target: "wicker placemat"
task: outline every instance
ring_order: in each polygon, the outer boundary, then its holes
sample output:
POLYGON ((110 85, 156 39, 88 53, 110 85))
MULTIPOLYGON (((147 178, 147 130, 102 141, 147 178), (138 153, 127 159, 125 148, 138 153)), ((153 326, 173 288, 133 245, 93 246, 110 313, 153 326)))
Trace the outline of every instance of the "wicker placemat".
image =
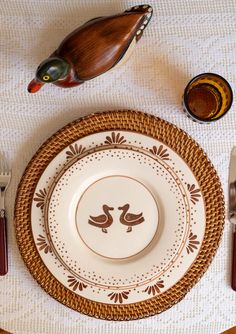
POLYGON ((69 307, 82 313, 102 319, 117 320, 128 320, 141 318, 163 312, 181 300, 186 294, 197 282, 208 268, 219 245, 223 230, 225 213, 223 193, 219 179, 213 166, 199 145, 183 131, 168 122, 141 112, 125 110, 93 114, 70 123, 47 140, 37 152, 29 163, 22 177, 18 189, 15 206, 15 226, 17 242, 24 261, 32 275, 46 292, 60 302, 69 307), (197 257, 182 279, 171 288, 165 292, 147 300, 137 303, 122 305, 114 305, 95 302, 81 297, 69 290, 54 278, 42 261, 34 243, 31 228, 31 204, 34 191, 42 173, 52 159, 64 148, 80 138, 104 130, 130 130, 151 136, 166 144, 179 154, 192 170, 199 184, 204 198, 206 210, 206 227, 204 239, 201 248, 197 257))

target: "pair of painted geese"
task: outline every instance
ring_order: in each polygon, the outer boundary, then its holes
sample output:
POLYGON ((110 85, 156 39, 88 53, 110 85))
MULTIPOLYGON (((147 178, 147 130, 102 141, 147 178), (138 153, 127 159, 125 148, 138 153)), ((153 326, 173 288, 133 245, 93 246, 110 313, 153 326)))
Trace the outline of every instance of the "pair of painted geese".
MULTIPOLYGON (((128 228, 126 232, 131 232, 133 226, 140 224, 145 221, 144 220, 143 213, 137 214, 128 213, 130 206, 129 204, 126 204, 122 207, 117 207, 119 208, 117 209, 122 211, 120 218, 121 225, 122 224, 128 226, 128 228)), ((106 205, 103 205, 103 208, 104 214, 94 217, 92 215, 88 221, 89 224, 97 227, 102 229, 102 232, 107 233, 107 228, 110 227, 113 222, 113 219, 109 211, 111 211, 115 209, 106 205)))
POLYGON ((132 52, 136 44, 140 39, 152 16, 153 11, 151 5, 140 5, 131 8, 122 13, 115 15, 95 18, 87 22, 78 28, 66 37, 52 54, 38 66, 35 78, 28 84, 28 91, 35 94, 44 84, 51 83, 60 87, 67 88, 73 87, 79 85, 100 75, 125 62, 132 52))

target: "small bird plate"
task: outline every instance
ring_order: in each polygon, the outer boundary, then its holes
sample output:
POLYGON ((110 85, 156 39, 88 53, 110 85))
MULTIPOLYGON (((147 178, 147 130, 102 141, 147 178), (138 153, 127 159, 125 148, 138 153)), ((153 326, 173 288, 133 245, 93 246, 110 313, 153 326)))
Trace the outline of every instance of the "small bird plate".
MULTIPOLYGON (((221 234, 224 218, 223 195, 215 172, 209 161, 196 143, 183 132, 169 124, 145 114, 127 111, 121 112, 100 114, 101 120, 112 117, 112 130, 98 122, 100 128, 80 137, 76 128, 87 129, 82 120, 68 126, 52 138, 54 144, 47 143, 49 151, 45 156, 45 145, 38 155, 39 160, 47 156, 43 169, 38 170, 37 179, 28 200, 21 197, 22 188, 19 189, 16 204, 16 223, 18 242, 24 259, 29 269, 44 289, 55 298, 70 307, 83 313, 105 319, 124 320, 139 318, 163 311, 181 299, 206 269, 214 253, 221 234), (146 119, 151 128, 161 124, 169 136, 166 140, 142 131, 135 131, 127 126, 127 114, 131 117, 141 117, 144 130, 146 119), (30 227, 30 238, 21 236, 23 223, 30 227), (25 203, 31 206, 24 221, 20 224, 25 203), (123 125, 114 130, 114 121, 125 116, 123 125), (24 241, 29 239, 32 251, 25 253, 24 241), (68 141, 67 130, 77 134, 77 138, 72 136, 68 141), (63 148, 61 138, 66 140, 63 148), (218 216, 213 221, 212 214, 218 216), (186 151, 182 150, 185 143, 186 151), (24 199, 24 205, 19 206, 24 199)), ((34 172, 40 165, 35 157, 30 168, 34 172)), ((92 115, 84 120, 88 125, 98 115, 92 115)), ((27 178, 26 186, 32 185, 27 178)), ((164 132, 159 128, 159 134, 164 132)))

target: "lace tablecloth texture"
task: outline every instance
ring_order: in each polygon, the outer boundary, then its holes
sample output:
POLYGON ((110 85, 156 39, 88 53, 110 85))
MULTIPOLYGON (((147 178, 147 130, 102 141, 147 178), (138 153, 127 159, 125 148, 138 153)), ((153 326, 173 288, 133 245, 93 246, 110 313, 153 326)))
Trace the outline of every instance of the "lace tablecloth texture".
POLYGON ((54 50, 65 35, 90 18, 119 12, 137 3, 133 1, 91 0, 40 0, 1 0, 0 81, 0 96, 1 100, 0 119, 0 151, 6 152, 13 168, 13 176, 7 198, 7 209, 9 216, 9 275, 0 278, 0 327, 16 334, 58 334, 71 333, 101 334, 120 333, 139 334, 143 333, 180 334, 188 333, 217 334, 236 324, 236 293, 230 289, 231 227, 227 220, 223 238, 216 256, 210 268, 199 282, 181 302, 162 314, 143 320, 117 323, 98 320, 82 315, 65 307, 50 297, 41 289, 28 272, 20 256, 15 240, 13 222, 13 209, 16 189, 21 176, 29 160, 41 144, 58 129, 74 119, 92 112, 125 108, 138 109, 158 116, 175 124, 188 132, 203 147, 219 173, 227 199, 228 166, 231 148, 236 144, 236 122, 235 103, 226 117, 212 125, 202 125, 194 123, 183 114, 181 106, 181 97, 185 86, 192 77, 203 72, 216 72, 225 77, 231 84, 234 91, 236 81, 236 0, 170 0, 148 1, 154 7, 154 16, 130 61, 125 65, 77 88, 63 90, 54 86, 45 87, 35 95, 27 94, 27 84, 32 78, 39 63, 54 50))

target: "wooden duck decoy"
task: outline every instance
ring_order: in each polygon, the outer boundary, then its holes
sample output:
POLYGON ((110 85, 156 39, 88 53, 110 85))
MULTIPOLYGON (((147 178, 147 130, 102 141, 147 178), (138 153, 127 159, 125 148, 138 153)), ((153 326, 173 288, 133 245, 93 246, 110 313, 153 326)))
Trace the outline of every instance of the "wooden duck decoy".
POLYGON ((113 218, 110 213, 109 211, 111 211, 115 209, 106 205, 103 205, 103 208, 104 214, 102 214, 98 216, 90 216, 88 222, 89 224, 102 229, 102 232, 107 233, 107 228, 110 227, 113 222, 113 218))
POLYGON ((125 61, 130 55, 136 43, 141 37, 152 16, 152 7, 148 5, 139 5, 114 16, 100 17, 90 20, 67 36, 52 55, 41 63, 37 69, 35 78, 28 84, 28 92, 35 93, 46 83, 52 83, 60 87, 67 88, 79 85, 104 73, 125 61))
POLYGON ((140 224, 145 220, 143 216, 143 213, 137 214, 127 213, 130 207, 130 205, 128 204, 126 204, 122 207, 118 207, 118 209, 123 211, 121 214, 120 218, 120 222, 124 225, 128 226, 128 228, 126 232, 131 232, 132 230, 132 226, 134 226, 140 224))

